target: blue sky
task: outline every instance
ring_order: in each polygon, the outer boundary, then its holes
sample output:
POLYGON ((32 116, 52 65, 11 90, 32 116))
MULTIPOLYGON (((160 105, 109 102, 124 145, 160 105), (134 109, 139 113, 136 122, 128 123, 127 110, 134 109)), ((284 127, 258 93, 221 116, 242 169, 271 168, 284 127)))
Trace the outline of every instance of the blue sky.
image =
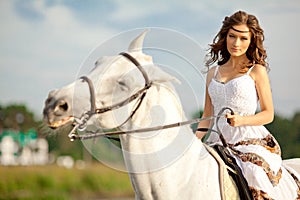
POLYGON ((49 91, 62 86, 74 80, 82 63, 95 47, 122 32, 138 28, 149 27, 159 27, 177 31, 191 38, 203 47, 207 47, 219 29, 225 16, 229 15, 238 10, 243 10, 256 15, 265 31, 265 43, 268 53, 268 60, 271 68, 270 77, 272 87, 275 109, 280 114, 291 116, 296 111, 300 110, 299 100, 300 96, 298 85, 299 75, 298 63, 300 41, 298 21, 300 17, 300 1, 294 0, 281 1, 277 0, 254 0, 250 1, 232 0, 228 1, 212 0, 168 0, 164 1, 154 0, 135 1, 131 0, 88 0, 84 1, 68 0, 38 0, 34 1, 28 0, 0 0, 0 79, 1 83, 0 90, 0 104, 5 105, 12 103, 24 103, 40 117, 44 101, 49 91))

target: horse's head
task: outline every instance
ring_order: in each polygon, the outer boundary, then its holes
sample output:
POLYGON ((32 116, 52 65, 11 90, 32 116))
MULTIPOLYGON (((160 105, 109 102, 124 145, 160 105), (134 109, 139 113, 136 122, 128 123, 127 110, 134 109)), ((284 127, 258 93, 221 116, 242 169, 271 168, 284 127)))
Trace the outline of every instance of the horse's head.
MULTIPOLYGON (((95 67, 87 76, 94 86, 95 96, 95 104, 96 108, 105 108, 119 103, 126 100, 140 90, 145 86, 145 78, 141 72, 132 61, 121 55, 116 56, 102 57, 95 63, 95 67)), ((57 128, 63 125, 71 123, 76 118, 80 118, 84 112, 90 111, 91 107, 91 93, 87 83, 81 79, 79 79, 74 82, 60 89, 52 91, 48 95, 43 112, 44 116, 44 120, 51 128, 57 128)), ((152 57, 144 54, 142 51, 143 42, 146 32, 144 32, 132 41, 128 49, 128 53, 136 60, 140 63, 150 82, 155 83, 168 81, 174 79, 174 78, 153 65, 152 57)), ((131 111, 135 108, 138 101, 138 98, 124 103, 120 108, 97 115, 91 120, 94 121, 100 122, 101 127, 110 128, 116 127, 130 115, 131 111)))

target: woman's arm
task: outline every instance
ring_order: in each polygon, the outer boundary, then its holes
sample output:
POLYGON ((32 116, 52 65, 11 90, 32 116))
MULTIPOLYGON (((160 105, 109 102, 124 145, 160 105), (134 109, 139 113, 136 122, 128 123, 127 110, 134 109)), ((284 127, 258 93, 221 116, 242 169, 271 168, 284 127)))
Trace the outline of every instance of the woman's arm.
MULTIPOLYGON (((205 100, 204 108, 203 113, 201 117, 202 118, 208 117, 213 115, 213 108, 210 97, 208 91, 208 86, 210 82, 213 77, 214 72, 215 68, 215 67, 211 69, 210 69, 207 75, 206 82, 205 100)), ((204 120, 200 122, 199 121, 198 128, 209 128, 211 123, 211 120, 204 120)), ((207 132, 200 131, 196 131, 196 136, 200 139, 204 138, 203 137, 207 132)))
POLYGON ((235 114, 236 115, 227 114, 226 117, 230 119, 231 123, 230 125, 233 126, 250 125, 255 126, 264 125, 272 122, 274 118, 274 110, 271 90, 270 83, 266 68, 263 66, 259 65, 255 65, 250 74, 250 76, 254 79, 257 92, 259 100, 261 111, 254 115, 250 116, 242 116, 235 114))

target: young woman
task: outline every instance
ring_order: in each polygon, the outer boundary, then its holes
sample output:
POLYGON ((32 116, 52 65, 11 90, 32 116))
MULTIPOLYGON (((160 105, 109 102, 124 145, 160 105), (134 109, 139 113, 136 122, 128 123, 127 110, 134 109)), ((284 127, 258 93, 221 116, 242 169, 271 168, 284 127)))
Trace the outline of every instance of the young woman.
MULTIPOLYGON (((224 107, 229 107, 234 110, 234 114, 226 114, 227 120, 218 122, 220 129, 246 179, 254 199, 300 199, 300 194, 299 189, 292 177, 281 165, 282 163, 280 147, 276 140, 263 125, 270 123, 273 119, 274 113, 271 90, 268 75, 268 65, 266 61, 267 55, 263 45, 264 37, 263 31, 256 17, 247 13, 242 11, 238 11, 229 17, 225 17, 222 28, 216 36, 210 46, 209 58, 206 64, 208 68, 205 104, 203 118, 217 114, 224 107), (216 62, 218 66, 209 67, 216 62), (256 111, 259 103, 260 111, 256 111), (288 183, 290 187, 286 187, 288 183)), ((212 132, 208 138, 206 143, 220 143, 219 135, 212 132)), ((209 121, 203 121, 197 126, 202 128, 211 126, 209 121)), ((200 139, 207 133, 198 131, 195 133, 200 139)))

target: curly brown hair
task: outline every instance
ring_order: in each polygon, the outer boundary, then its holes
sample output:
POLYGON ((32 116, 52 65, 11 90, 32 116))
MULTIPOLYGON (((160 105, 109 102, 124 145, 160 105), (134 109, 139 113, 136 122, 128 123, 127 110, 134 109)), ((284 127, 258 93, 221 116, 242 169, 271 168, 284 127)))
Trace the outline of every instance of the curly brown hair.
POLYGON ((225 17, 223 24, 220 30, 213 40, 213 44, 210 44, 209 52, 207 55, 208 59, 206 62, 206 66, 208 67, 214 63, 217 62, 218 65, 222 65, 226 63, 229 59, 230 55, 227 49, 226 41, 226 37, 228 33, 229 29, 236 25, 246 24, 251 32, 251 41, 248 49, 246 53, 248 59, 251 62, 244 67, 250 68, 254 64, 259 64, 265 66, 268 70, 268 64, 266 61, 267 55, 263 45, 264 37, 264 32, 262 28, 261 28, 257 19, 254 15, 248 14, 243 11, 238 11, 229 17, 225 17))

